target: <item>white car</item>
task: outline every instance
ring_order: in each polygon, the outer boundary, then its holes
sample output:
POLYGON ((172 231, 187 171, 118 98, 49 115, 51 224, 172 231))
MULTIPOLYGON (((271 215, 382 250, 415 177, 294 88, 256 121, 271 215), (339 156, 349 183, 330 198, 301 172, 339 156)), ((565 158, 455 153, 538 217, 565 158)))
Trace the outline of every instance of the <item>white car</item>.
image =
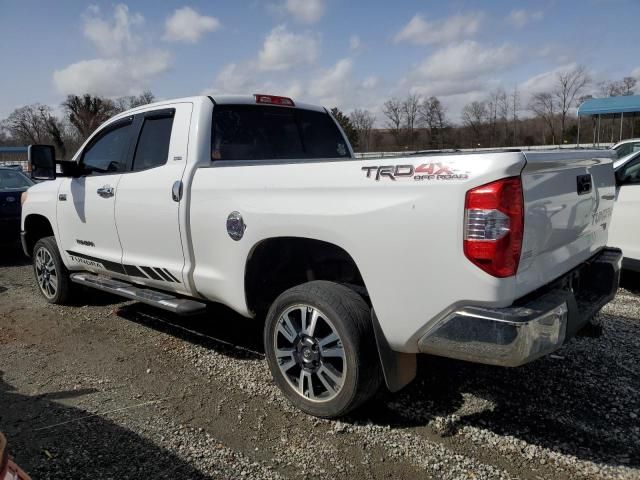
POLYGON ((611 222, 609 243, 622 249, 624 257, 623 262, 623 267, 629 270, 640 271, 640 151, 636 151, 622 158, 614 163, 617 184, 616 201, 611 222))
POLYGON ((266 357, 276 383, 293 404, 312 415, 339 417, 372 397, 383 381, 394 392, 415 378, 417 352, 504 366, 519 366, 562 347, 614 295, 618 285, 621 251, 607 247, 608 227, 616 190, 610 152, 603 150, 532 152, 435 153, 394 158, 355 159, 347 138, 326 109, 267 94, 244 97, 194 97, 142 106, 118 115, 105 123, 81 146, 72 161, 60 164, 64 176, 56 178, 51 146, 31 146, 30 155, 36 177, 50 179, 30 188, 23 199, 22 223, 24 251, 33 258, 35 278, 44 297, 54 304, 69 300, 74 283, 96 288, 181 314, 202 311, 208 302, 221 302, 247 317, 266 317, 264 335, 266 357))
POLYGON ((615 151, 618 159, 622 159, 633 153, 640 152, 640 138, 634 138, 630 139, 623 140, 613 145, 610 149, 615 151))

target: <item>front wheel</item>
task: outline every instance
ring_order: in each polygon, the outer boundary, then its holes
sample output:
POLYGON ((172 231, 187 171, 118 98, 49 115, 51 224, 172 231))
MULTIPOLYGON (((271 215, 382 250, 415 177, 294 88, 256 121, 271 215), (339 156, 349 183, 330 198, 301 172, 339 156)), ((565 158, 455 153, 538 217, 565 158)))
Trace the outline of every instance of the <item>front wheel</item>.
POLYGON ((342 416, 371 398, 379 388, 382 378, 369 309, 362 297, 347 287, 329 281, 314 281, 291 288, 281 294, 272 305, 266 319, 264 342, 267 360, 276 384, 296 407, 311 415, 328 418, 342 416))
POLYGON ((71 284, 69 276, 69 272, 63 263, 54 237, 50 236, 41 239, 36 242, 33 252, 33 261, 34 273, 40 290, 42 294, 49 303, 58 304, 63 304, 67 302, 70 296, 71 284))

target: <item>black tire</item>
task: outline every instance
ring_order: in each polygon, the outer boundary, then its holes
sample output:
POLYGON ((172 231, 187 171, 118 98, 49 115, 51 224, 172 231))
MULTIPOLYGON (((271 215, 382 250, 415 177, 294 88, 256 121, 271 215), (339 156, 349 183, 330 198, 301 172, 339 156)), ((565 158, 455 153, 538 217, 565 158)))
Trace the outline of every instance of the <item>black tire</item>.
MULTIPOLYGON (((35 278, 41 293, 49 303, 56 304, 66 304, 71 297, 71 290, 72 284, 69 276, 69 272, 62 261, 56 241, 54 236, 50 236, 39 239, 34 246, 32 258, 35 278), (42 270, 39 266, 43 259, 50 258, 53 266, 56 279, 57 279, 55 291, 46 288, 41 280, 42 270)), ((53 277, 50 273, 49 278, 53 277)))
MULTIPOLYGON (((275 382, 292 404, 304 412, 318 417, 331 418, 343 416, 373 397, 380 387, 382 376, 372 323, 370 309, 362 297, 349 288, 329 281, 313 281, 292 288, 281 294, 272 305, 266 317, 264 336, 264 343, 267 360, 275 382), (281 330, 275 330, 284 326, 281 320, 286 312, 302 311, 302 306, 310 306, 306 309, 312 316, 315 308, 319 317, 328 319, 327 327, 333 329, 339 338, 334 345, 342 349, 343 356, 337 360, 344 363, 340 387, 336 392, 323 387, 328 377, 321 379, 318 369, 327 363, 332 363, 333 359, 323 357, 322 353, 336 348, 319 349, 319 357, 313 379, 301 380, 303 393, 306 381, 312 391, 315 390, 309 383, 326 390, 325 394, 336 396, 322 400, 310 400, 307 395, 301 394, 291 382, 295 381, 296 369, 301 373, 303 362, 302 355, 298 354, 299 361, 291 368, 294 372, 291 376, 281 370, 281 364, 297 359, 293 355, 285 360, 279 361, 276 354, 279 342, 288 342, 281 330)), ((298 332, 296 338, 298 343, 304 332, 298 332)), ((328 335, 318 340, 323 341, 328 335)))

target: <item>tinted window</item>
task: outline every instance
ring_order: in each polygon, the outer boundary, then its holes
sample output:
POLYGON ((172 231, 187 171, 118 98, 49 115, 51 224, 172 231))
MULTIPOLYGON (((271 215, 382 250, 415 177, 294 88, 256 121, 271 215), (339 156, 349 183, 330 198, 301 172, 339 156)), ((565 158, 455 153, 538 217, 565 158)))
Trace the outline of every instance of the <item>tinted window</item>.
POLYGON ((622 178, 624 179, 624 184, 640 184, 640 159, 630 163, 623 168, 622 178))
POLYGON ((168 156, 173 119, 173 115, 169 117, 149 118, 145 119, 137 145, 134 160, 133 169, 136 171, 144 170, 166 164, 168 156))
POLYGON ((238 105, 219 105, 214 108, 212 140, 212 160, 307 159, 349 157, 350 155, 346 142, 331 117, 325 112, 270 106, 238 105))
POLYGON ((101 136, 86 149, 83 156, 82 162, 86 168, 92 172, 101 172, 99 173, 111 172, 115 173, 124 171, 126 167, 126 156, 129 144, 131 128, 131 123, 127 123, 113 129, 101 136))
POLYGON ((0 170, 0 190, 8 190, 28 188, 29 186, 34 185, 32 181, 24 175, 16 171, 6 170, 0 170))
POLYGON ((620 159, 634 152, 640 151, 640 142, 633 142, 629 143, 623 144, 616 148, 617 157, 620 159))

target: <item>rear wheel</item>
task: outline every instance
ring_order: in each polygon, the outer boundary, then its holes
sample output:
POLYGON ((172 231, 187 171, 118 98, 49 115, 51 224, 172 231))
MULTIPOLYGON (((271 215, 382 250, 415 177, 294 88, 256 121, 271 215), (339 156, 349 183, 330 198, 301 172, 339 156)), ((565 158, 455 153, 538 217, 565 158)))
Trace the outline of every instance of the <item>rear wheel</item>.
POLYGON ((346 414, 373 396, 379 387, 381 380, 381 373, 368 306, 359 295, 347 287, 328 281, 314 281, 289 289, 279 296, 269 310, 266 321, 264 339, 266 356, 275 382, 294 405, 309 414, 321 417, 336 417, 346 414))
POLYGON ((33 264, 35 276, 40 290, 44 297, 49 303, 60 304, 66 303, 70 299, 71 282, 69 276, 69 272, 63 264, 54 236, 49 236, 41 239, 36 242, 33 252, 33 264))

